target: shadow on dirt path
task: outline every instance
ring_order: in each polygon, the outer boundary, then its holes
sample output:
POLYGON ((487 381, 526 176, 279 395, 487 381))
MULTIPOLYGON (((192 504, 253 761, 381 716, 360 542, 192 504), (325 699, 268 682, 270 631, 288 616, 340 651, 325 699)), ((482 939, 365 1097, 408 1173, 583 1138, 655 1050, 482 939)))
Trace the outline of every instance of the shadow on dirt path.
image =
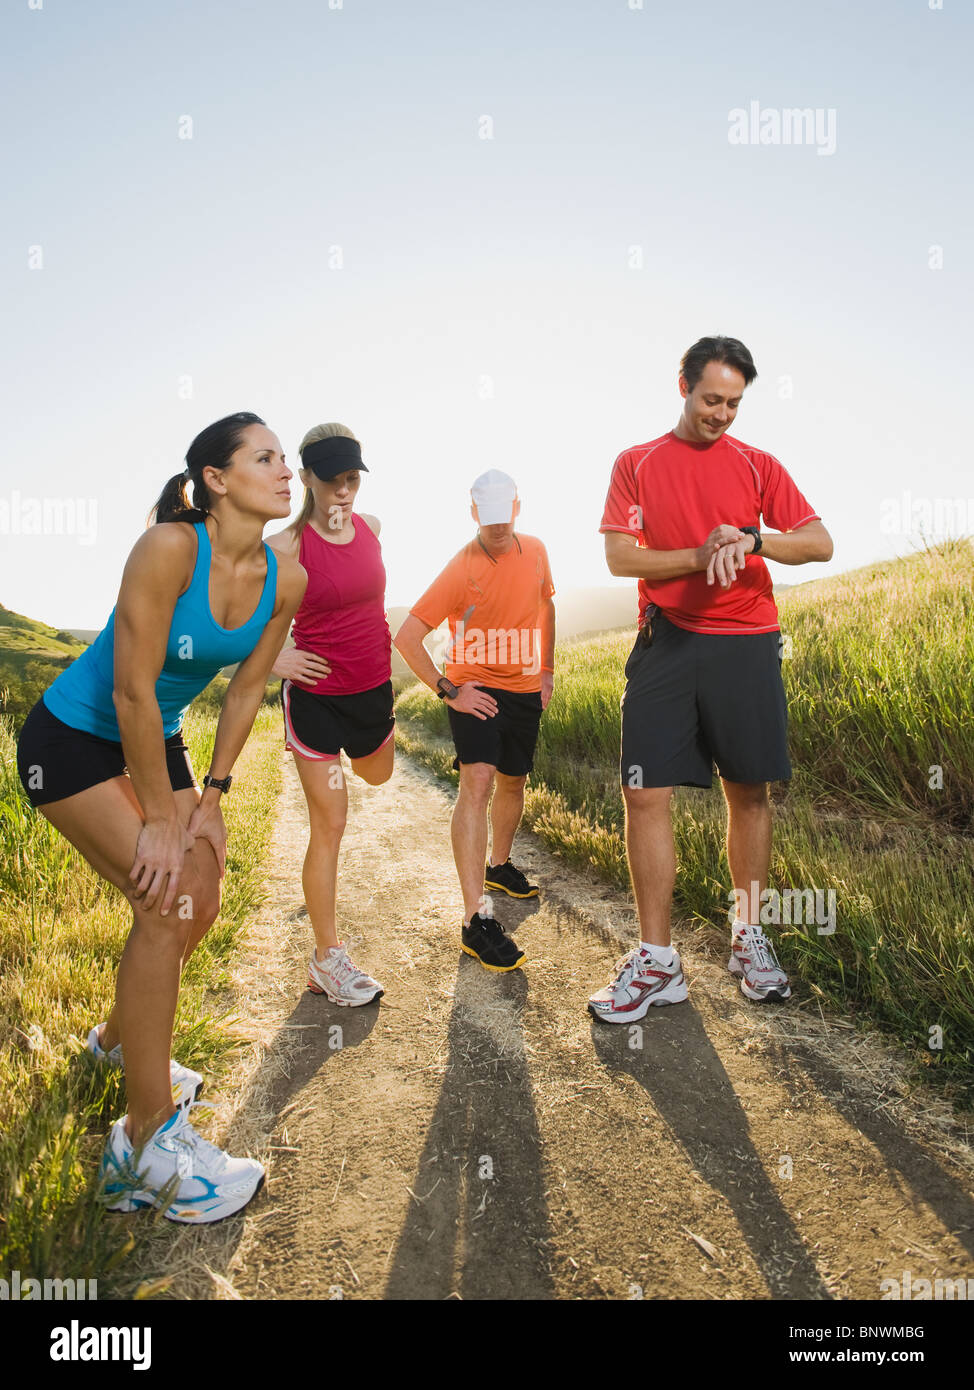
POLYGON ((498 977, 459 952, 459 899, 449 840, 453 792, 401 757, 391 783, 372 789, 350 778, 350 809, 339 879, 340 920, 355 959, 384 983, 385 997, 367 1009, 340 1009, 305 989, 311 942, 300 887, 308 821, 290 757, 269 868, 269 901, 255 924, 240 1026, 254 1038, 255 1059, 239 1095, 230 1135, 267 1158, 270 1179, 229 1246, 207 1231, 192 1233, 218 1287, 183 1284, 176 1293, 250 1298, 533 1299, 569 1298, 878 1298, 884 1277, 965 1277, 971 1273, 971 1155, 935 1098, 906 1096, 893 1054, 840 1020, 816 1019, 794 1004, 772 1011, 745 1002, 724 967, 690 933, 676 933, 691 987, 690 1003, 652 1011, 637 1032, 594 1024, 584 1003, 634 937, 635 917, 626 897, 568 868, 529 834, 519 835, 514 857, 542 887, 541 901, 516 904, 496 895, 494 909, 528 955, 523 971, 498 977))

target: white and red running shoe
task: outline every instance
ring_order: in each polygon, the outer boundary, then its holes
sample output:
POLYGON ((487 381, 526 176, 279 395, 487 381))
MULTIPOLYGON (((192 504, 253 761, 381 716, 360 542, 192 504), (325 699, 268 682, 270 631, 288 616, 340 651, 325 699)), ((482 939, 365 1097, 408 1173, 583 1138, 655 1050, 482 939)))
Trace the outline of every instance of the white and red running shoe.
POLYGON ((625 1023, 640 1020, 655 1005, 684 1002, 689 997, 679 954, 674 950, 671 964, 666 966, 647 954, 638 946, 615 963, 616 977, 604 988, 589 998, 588 1010, 601 1021, 611 1023, 625 1023))
POLYGON ((770 942, 759 927, 750 926, 733 931, 731 953, 727 968, 734 975, 740 977, 740 991, 750 1000, 760 1002, 782 1002, 790 997, 791 993, 788 977, 777 960, 770 942))
POLYGON ((317 952, 313 951, 309 967, 308 989, 317 994, 324 994, 331 1002, 343 1006, 361 1006, 379 999, 384 992, 380 983, 356 967, 350 959, 343 943, 330 949, 323 963, 317 959, 317 952))

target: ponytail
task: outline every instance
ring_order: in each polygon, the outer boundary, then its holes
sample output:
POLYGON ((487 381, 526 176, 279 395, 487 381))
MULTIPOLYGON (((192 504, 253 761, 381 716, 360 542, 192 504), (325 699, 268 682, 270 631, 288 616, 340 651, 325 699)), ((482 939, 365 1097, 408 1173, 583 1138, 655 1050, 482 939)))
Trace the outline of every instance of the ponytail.
POLYGON ((211 499, 202 475, 206 467, 224 470, 230 466, 233 455, 240 446, 244 432, 251 424, 264 425, 265 421, 252 412, 238 412, 213 423, 196 436, 187 450, 185 472, 174 476, 166 483, 149 517, 149 524, 176 521, 195 523, 205 520, 211 509, 211 499), (193 486, 192 505, 187 498, 187 485, 191 481, 193 486))
POLYGON ((198 522, 204 520, 207 514, 207 510, 190 505, 186 495, 186 484, 188 480, 186 474, 182 473, 173 476, 166 484, 153 510, 153 518, 156 523, 175 521, 198 522))

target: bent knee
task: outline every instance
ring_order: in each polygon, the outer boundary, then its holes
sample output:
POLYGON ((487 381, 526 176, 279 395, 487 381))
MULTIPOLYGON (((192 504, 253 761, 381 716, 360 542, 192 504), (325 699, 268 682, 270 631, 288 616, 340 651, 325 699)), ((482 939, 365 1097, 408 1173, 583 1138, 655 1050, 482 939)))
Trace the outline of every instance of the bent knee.
POLYGON ((353 762, 352 769, 356 775, 368 784, 374 786, 381 785, 390 780, 392 773, 392 768, 365 768, 357 767, 353 762))

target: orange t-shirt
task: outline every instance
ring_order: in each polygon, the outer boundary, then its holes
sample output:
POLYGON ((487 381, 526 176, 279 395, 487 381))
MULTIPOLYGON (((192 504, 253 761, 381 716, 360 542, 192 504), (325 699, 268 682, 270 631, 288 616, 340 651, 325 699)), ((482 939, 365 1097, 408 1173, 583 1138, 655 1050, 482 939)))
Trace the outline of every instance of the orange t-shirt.
POLYGON ((515 534, 513 548, 497 558, 489 556, 477 537, 454 556, 410 612, 434 630, 447 618, 451 635, 446 655, 445 675, 455 684, 476 681, 486 686, 524 693, 541 691, 541 653, 540 606, 555 594, 546 550, 538 538, 515 534))

